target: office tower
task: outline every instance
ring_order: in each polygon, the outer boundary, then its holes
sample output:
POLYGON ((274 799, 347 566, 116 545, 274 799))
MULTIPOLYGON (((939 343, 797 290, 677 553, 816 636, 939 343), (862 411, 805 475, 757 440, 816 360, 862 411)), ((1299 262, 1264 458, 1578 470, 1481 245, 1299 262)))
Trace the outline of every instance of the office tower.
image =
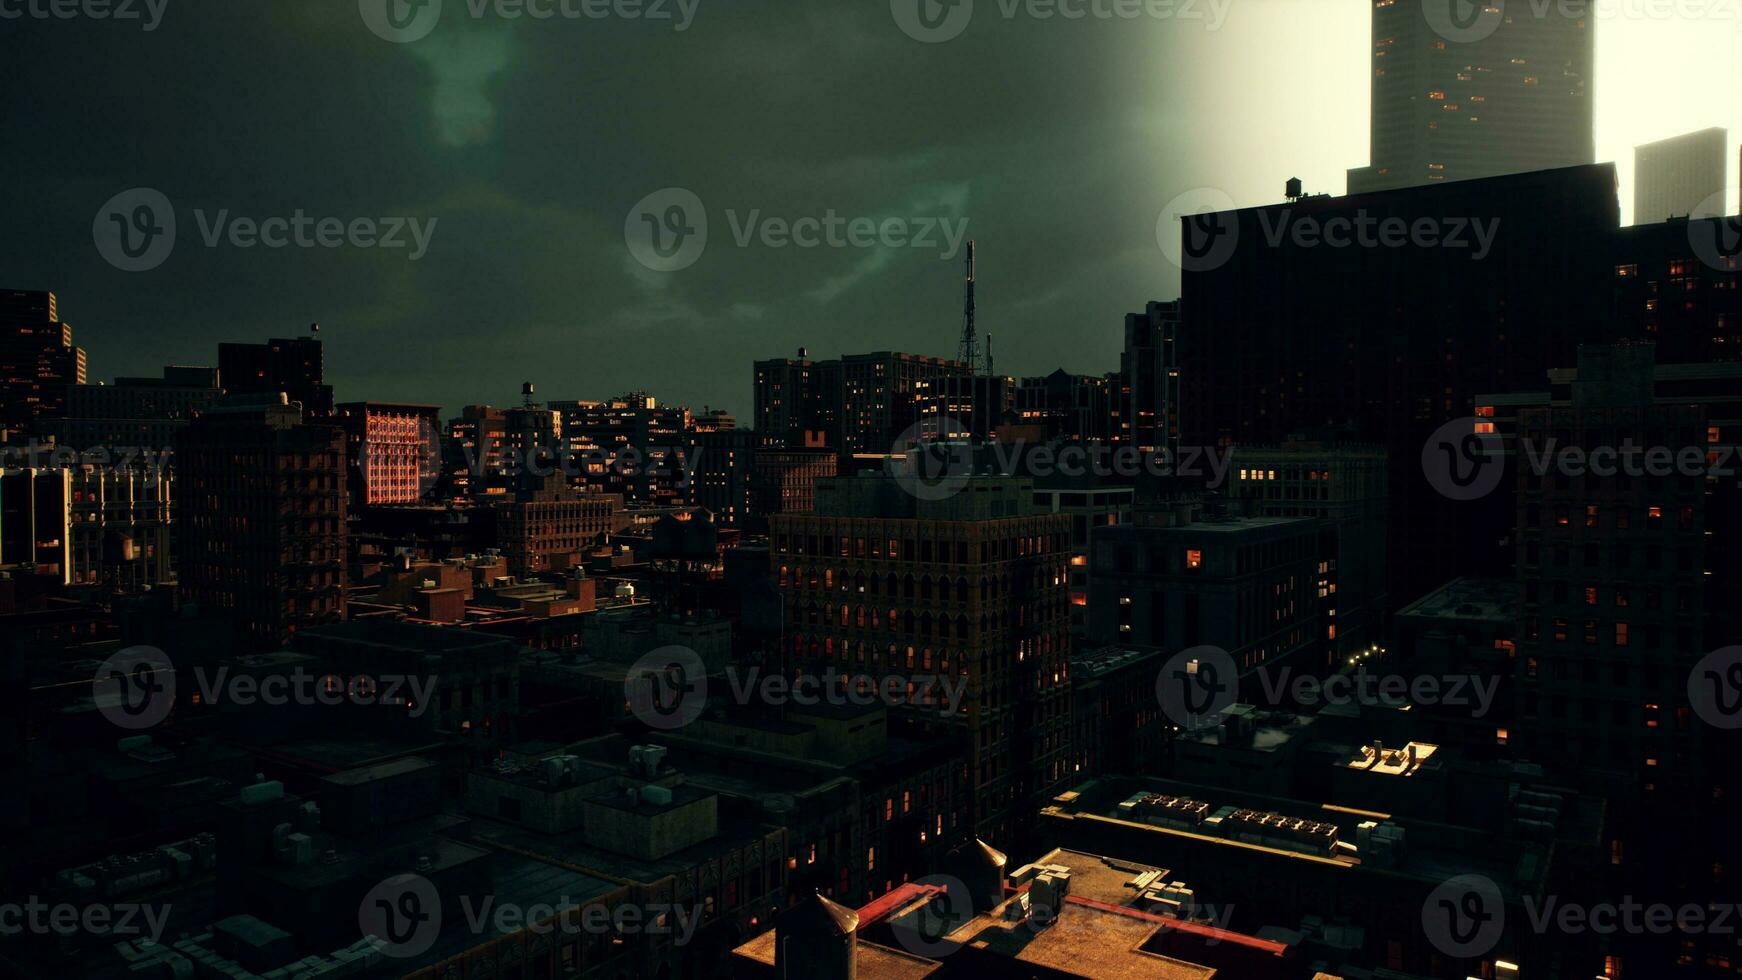
POLYGON ((1147 452, 1177 451, 1179 444, 1179 375, 1176 340, 1181 320, 1181 302, 1152 302, 1141 312, 1127 315, 1125 323, 1125 347, 1122 355, 1120 376, 1128 396, 1127 417, 1122 428, 1132 444, 1147 452))
POLYGON ((337 405, 336 420, 346 433, 347 468, 353 513, 367 506, 413 505, 425 499, 441 472, 440 406, 412 404, 362 402, 337 405))
POLYGON ((1301 432, 1381 446, 1390 458, 1390 584, 1399 601, 1421 595, 1462 574, 1497 573, 1510 565, 1510 506, 1495 496, 1468 503, 1450 502, 1423 477, 1422 450, 1439 426, 1471 414, 1475 393, 1532 387, 1549 366, 1569 361, 1579 341, 1600 339, 1611 330, 1612 250, 1619 217, 1614 167, 1601 165, 1442 184, 1345 198, 1319 198, 1210 216, 1236 240, 1222 265, 1184 273, 1180 349, 1184 445, 1237 447, 1280 443, 1301 432), (1345 248, 1328 247, 1306 232, 1339 226, 1378 228, 1433 228, 1434 238, 1385 238, 1376 231, 1345 248))
POLYGON ((344 565, 346 557, 346 460, 344 432, 335 426, 303 423, 303 412, 280 392, 271 395, 230 396, 214 405, 181 434, 176 455, 178 485, 177 524, 180 595, 184 601, 198 603, 206 612, 235 617, 241 635, 258 646, 280 645, 299 628, 345 619, 344 565))
POLYGON ((1385 576, 1388 503, 1388 459, 1379 447, 1344 446, 1296 442, 1274 447, 1238 448, 1230 462, 1228 496, 1243 502, 1249 515, 1277 517, 1313 517, 1319 520, 1319 544, 1315 571, 1321 634, 1329 663, 1339 663, 1350 654, 1382 642, 1385 619, 1391 608, 1390 588, 1385 576))
POLYGON ((86 356, 84 350, 73 345, 71 326, 59 320, 55 293, 44 291, 0 290, 0 440, 10 433, 20 433, 37 419, 57 417, 64 411, 67 386, 86 383, 86 356))
POLYGON ((1032 513, 1032 483, 1020 479, 972 478, 959 494, 932 501, 909 496, 891 476, 868 475, 820 481, 814 514, 781 514, 772 519, 771 564, 785 601, 785 658, 787 671, 851 673, 877 684, 888 678, 939 677, 965 683, 958 713, 945 714, 937 702, 899 705, 893 715, 933 737, 951 736, 969 742, 971 832, 989 839, 1007 839, 1064 785, 1069 746, 1068 517, 1032 513))
POLYGON ((843 455, 881 456, 889 453, 899 438, 924 421, 936 425, 946 392, 944 378, 967 375, 967 367, 959 362, 913 354, 888 351, 845 356, 841 359, 839 420, 841 435, 839 450, 843 455))
POLYGON ((761 360, 754 363, 754 408, 755 430, 764 435, 782 439, 792 445, 837 445, 839 437, 840 360, 812 361, 806 349, 800 348, 797 358, 761 360))
POLYGON ((1352 194, 1588 164, 1595 161, 1593 115, 1594 15, 1568 16, 1565 5, 1550 8, 1544 17, 1495 5, 1475 5, 1476 20, 1466 31, 1453 24, 1447 11, 1470 4, 1373 3, 1370 166, 1349 171, 1348 191, 1352 194))
POLYGON ((219 345, 219 371, 226 393, 238 395, 269 395, 283 392, 291 402, 301 404, 306 419, 325 419, 333 414, 333 390, 323 383, 323 345, 318 338, 306 336, 293 339, 272 339, 264 344, 224 343, 219 345))
POLYGON ((1712 128, 1635 147, 1633 224, 1638 225, 1660 222, 1677 217, 1708 218, 1726 214, 1726 198, 1718 197, 1716 210, 1702 207, 1715 195, 1726 192, 1728 137, 1725 128, 1712 128))

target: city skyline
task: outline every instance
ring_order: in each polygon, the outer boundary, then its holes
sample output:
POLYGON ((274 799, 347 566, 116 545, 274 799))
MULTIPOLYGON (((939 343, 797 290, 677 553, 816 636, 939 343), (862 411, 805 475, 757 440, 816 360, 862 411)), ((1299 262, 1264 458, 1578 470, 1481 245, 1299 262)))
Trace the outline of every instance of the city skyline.
MULTIPOLYGON (((201 364, 217 341, 295 336, 321 321, 341 396, 441 404, 450 416, 465 404, 512 404, 523 380, 556 398, 605 398, 643 388, 670 402, 750 414, 746 374, 715 370, 722 359, 790 357, 800 345, 823 357, 877 348, 950 356, 959 322, 958 260, 940 232, 938 249, 737 247, 735 226, 752 216, 964 220, 981 253, 981 332, 993 335, 1002 373, 1104 372, 1117 362, 1120 317, 1146 302, 1176 296, 1178 275, 1155 244, 1155 217, 1182 191, 1221 185, 1239 207, 1278 202, 1285 177, 1302 177, 1309 192, 1342 193, 1345 170, 1366 162, 1367 5, 1245 0, 1189 18, 1049 20, 989 5, 958 38, 927 45, 907 37, 882 7, 825 16, 700 5, 682 32, 672 23, 448 17, 427 39, 397 45, 371 34, 348 2, 256 15, 176 4, 144 35, 120 22, 15 20, 13 71, 29 92, 71 44, 125 71, 165 75, 184 97, 167 105, 121 90, 90 126, 71 110, 88 104, 77 85, 59 85, 9 116, 58 152, 12 160, 12 221, 39 230, 37 245, 0 247, 13 287, 57 290, 100 379, 153 372, 166 363, 201 364), (287 218, 300 209, 311 217, 422 220, 428 254, 405 250, 206 247, 216 220, 287 218), (623 222, 645 196, 669 185, 693 190, 714 220, 705 259, 676 273, 650 272, 624 248, 623 222), (122 273, 91 246, 91 221, 110 197, 137 186, 162 190, 179 215, 181 244, 152 272, 122 273), (202 85, 185 54, 212 54, 217 37, 241 38, 240 95, 202 85), (322 124, 287 144, 262 118, 314 118, 322 124), (929 175, 906 188, 861 179, 871 171, 929 175), (660 108, 697 91, 696 115, 675 117, 660 108), (535 367, 514 354, 529 342, 552 354, 535 367), (856 106, 851 130, 829 121, 842 101, 856 106), (881 77, 890 57, 903 57, 901 74, 881 77), (487 328, 496 341, 480 350, 470 340, 487 328)), ((1737 25, 1653 20, 1611 3, 1597 25, 1596 157, 1617 162, 1627 214, 1633 145, 1717 124, 1742 134, 1742 59, 1717 57, 1737 25)))

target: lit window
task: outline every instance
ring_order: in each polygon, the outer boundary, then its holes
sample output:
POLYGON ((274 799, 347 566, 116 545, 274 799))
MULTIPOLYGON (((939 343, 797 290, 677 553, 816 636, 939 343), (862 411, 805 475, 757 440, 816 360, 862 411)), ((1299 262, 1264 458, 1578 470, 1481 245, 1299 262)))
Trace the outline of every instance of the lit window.
POLYGON ((1199 569, 1202 565, 1202 553, 1200 550, 1192 549, 1186 552, 1186 567, 1189 569, 1199 569))

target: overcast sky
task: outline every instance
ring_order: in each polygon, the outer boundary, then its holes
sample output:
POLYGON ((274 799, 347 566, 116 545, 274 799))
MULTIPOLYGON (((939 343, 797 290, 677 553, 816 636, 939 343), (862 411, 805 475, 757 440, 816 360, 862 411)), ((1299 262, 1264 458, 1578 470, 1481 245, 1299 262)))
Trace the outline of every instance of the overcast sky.
MULTIPOLYGON (((1042 18, 1014 0, 983 0, 958 34, 934 44, 879 0, 657 0, 668 19, 620 16, 512 20, 491 0, 447 0, 437 20, 409 21, 410 42, 358 0, 150 0, 126 0, 144 20, 34 18, 28 6, 80 0, 0 0, 0 54, 6 151, 0 154, 0 288, 52 288, 96 379, 214 361, 217 342, 297 335, 319 320, 339 398, 511 404, 527 379, 547 398, 600 398, 646 388, 665 400, 748 412, 752 361, 809 347, 815 357, 886 348, 953 355, 960 323, 960 260, 944 228, 978 240, 981 331, 992 334, 1001 373, 1104 372, 1116 368, 1124 313, 1177 294, 1178 276, 1156 244, 1156 217, 1176 194, 1214 186, 1243 207, 1278 200, 1285 177, 1302 176, 1309 190, 1342 193, 1345 169, 1367 162, 1368 0, 1200 0, 1167 16, 1042 18), (175 210, 174 247, 149 271, 122 272, 93 240, 117 194, 136 188, 158 190, 175 210), (680 251, 670 272, 625 241, 668 219, 669 187, 693 193, 709 221, 706 249, 680 251), (249 225, 326 217, 337 247, 248 247, 249 225), (834 212, 842 247, 781 245, 780 222, 834 212), (404 219, 403 248, 367 247, 404 219)), ((1652 19, 1655 0, 1612 0, 1599 20, 1598 157, 1621 162, 1627 204, 1633 144, 1715 124, 1742 136, 1742 26, 1717 3, 1669 0, 1689 18, 1652 19)))

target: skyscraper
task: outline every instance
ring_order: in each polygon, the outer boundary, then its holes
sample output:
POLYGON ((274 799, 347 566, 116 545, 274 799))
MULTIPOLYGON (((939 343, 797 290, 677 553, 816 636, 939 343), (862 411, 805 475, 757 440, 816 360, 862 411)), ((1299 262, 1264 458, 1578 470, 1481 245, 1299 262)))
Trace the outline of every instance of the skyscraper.
POLYGON ((1377 2, 1373 5, 1370 166, 1349 171, 1348 191, 1352 194, 1593 163, 1595 158, 1593 116, 1594 23, 1592 16, 1568 16, 1566 5, 1551 5, 1538 17, 1534 6, 1473 5, 1475 18, 1468 26, 1454 21, 1448 12, 1464 3, 1377 2))
POLYGON ((58 320, 56 296, 52 291, 0 291, 0 436, 7 431, 19 431, 37 418, 59 416, 64 411, 67 386, 86 383, 86 359, 84 350, 73 345, 71 326, 58 320))
POLYGON ((1639 146, 1635 150, 1635 185, 1633 223, 1637 225, 1664 221, 1676 217, 1715 218, 1725 213, 1725 198, 1718 197, 1715 208, 1702 207, 1716 195, 1726 191, 1728 135, 1724 128, 1711 128, 1639 146))
POLYGON ((1123 435, 1144 451, 1177 451, 1179 436, 1179 380, 1176 339, 1181 317, 1180 301, 1150 302, 1144 311, 1127 315, 1125 323, 1125 347, 1121 365, 1122 377, 1128 392, 1127 428, 1123 435))
POLYGON ((256 645, 279 645, 300 627, 340 621, 345 615, 346 502, 345 439, 337 426, 303 424, 301 412, 282 395, 233 396, 213 406, 180 435, 176 460, 179 485, 177 522, 180 596, 210 610, 235 616, 241 634, 256 645))

